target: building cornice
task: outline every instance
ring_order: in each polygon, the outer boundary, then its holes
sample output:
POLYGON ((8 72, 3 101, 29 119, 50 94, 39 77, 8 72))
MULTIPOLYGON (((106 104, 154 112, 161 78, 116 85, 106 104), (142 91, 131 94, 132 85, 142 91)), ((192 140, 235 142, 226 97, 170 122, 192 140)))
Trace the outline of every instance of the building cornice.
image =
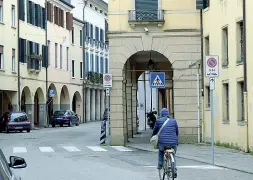
POLYGON ((73 17, 73 19, 76 25, 77 24, 81 26, 82 26, 86 23, 85 22, 77 18, 73 17))
POLYGON ((108 4, 106 3, 102 0, 90 0, 88 1, 92 3, 90 4, 95 4, 105 12, 107 13, 108 11, 108 4))
POLYGON ((73 8, 76 8, 74 6, 68 3, 63 0, 50 0, 47 2, 49 2, 62 8, 63 8, 68 11, 72 11, 73 8))

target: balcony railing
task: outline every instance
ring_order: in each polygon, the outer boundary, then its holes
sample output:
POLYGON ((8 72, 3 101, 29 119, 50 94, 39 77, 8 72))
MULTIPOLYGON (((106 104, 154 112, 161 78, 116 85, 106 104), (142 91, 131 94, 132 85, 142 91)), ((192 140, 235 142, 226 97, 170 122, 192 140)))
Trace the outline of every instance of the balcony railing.
POLYGON ((41 71, 41 63, 42 57, 37 55, 30 55, 27 62, 27 69, 31 71, 35 71, 37 72, 41 71))
POLYGON ((142 23, 140 24, 147 23, 155 23, 159 24, 164 23, 164 10, 129 10, 128 14, 129 18, 129 23, 136 23, 134 24, 142 23))
POLYGON ((103 84, 103 74, 102 73, 94 72, 88 72, 88 80, 90 83, 97 84, 103 84))

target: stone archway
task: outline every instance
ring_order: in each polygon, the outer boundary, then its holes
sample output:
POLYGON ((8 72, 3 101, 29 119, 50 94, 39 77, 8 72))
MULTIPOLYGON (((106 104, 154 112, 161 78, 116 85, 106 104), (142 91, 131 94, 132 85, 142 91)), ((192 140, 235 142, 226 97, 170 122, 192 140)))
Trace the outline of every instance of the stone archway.
POLYGON ((21 111, 23 111, 29 114, 33 113, 31 111, 31 107, 30 107, 33 103, 32 99, 31 92, 28 86, 27 86, 23 88, 21 96, 21 111))
POLYGON ((80 116, 83 114, 81 114, 82 112, 82 101, 80 93, 77 91, 76 91, 73 96, 72 103, 72 111, 73 111, 80 116))
POLYGON ((41 126, 45 123, 42 121, 45 121, 45 115, 44 117, 45 111, 45 100, 43 90, 39 87, 36 91, 34 97, 34 126, 37 127, 41 126))
POLYGON ((66 85, 64 85, 61 90, 60 99, 60 110, 69 110, 70 108, 70 100, 69 93, 68 89, 66 85))

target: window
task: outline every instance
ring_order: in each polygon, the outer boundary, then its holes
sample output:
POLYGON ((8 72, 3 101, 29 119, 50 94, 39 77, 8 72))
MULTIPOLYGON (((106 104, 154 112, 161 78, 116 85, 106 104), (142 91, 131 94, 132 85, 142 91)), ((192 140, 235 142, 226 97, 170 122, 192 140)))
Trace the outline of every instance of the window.
POLYGON ((80 62, 80 77, 82 80, 83 76, 83 62, 80 62))
POLYGON ((42 67, 47 67, 48 66, 47 59, 48 54, 47 51, 47 46, 43 45, 42 46, 42 59, 43 57, 42 62, 42 67))
POLYGON ((12 49, 12 72, 16 72, 16 62, 15 53, 15 49, 12 49))
POLYGON ((55 68, 57 68, 58 54, 58 45, 59 44, 55 43, 55 68))
POLYGON ((93 39, 93 26, 94 25, 90 24, 90 37, 92 41, 93 39))
POLYGON ((15 7, 16 6, 12 5, 11 14, 12 12, 12 27, 15 27, 16 25, 16 12, 15 7))
POLYGON ((80 46, 84 45, 83 44, 83 37, 82 30, 80 30, 80 46))
POLYGON ((237 40, 238 38, 237 49, 238 49, 237 52, 238 56, 237 54, 237 62, 242 63, 244 60, 243 53, 244 49, 243 44, 243 22, 241 21, 242 22, 238 22, 237 25, 237 40))
POLYGON ((72 29, 72 44, 74 44, 75 43, 74 38, 74 26, 72 29))
POLYGON ((98 41, 99 39, 99 28, 97 27, 95 27, 95 40, 98 41))
POLYGON ((29 43, 27 44, 25 39, 20 38, 19 40, 20 46, 19 54, 20 54, 19 62, 24 63, 28 61, 26 60, 30 58, 27 56, 29 53, 29 49, 28 50, 27 46, 29 47, 29 43))
POLYGON ((62 45, 60 45, 60 69, 62 69, 63 60, 61 59, 63 58, 62 55, 63 51, 62 53, 62 45))
POLYGON ((52 64, 51 63, 51 43, 48 39, 48 65, 52 64))
POLYGON ((238 120, 244 121, 245 120, 244 111, 244 82, 242 81, 240 82, 238 82, 238 103, 237 103, 239 107, 238 108, 238 120))
POLYGON ((94 72, 94 55, 92 54, 90 54, 90 71, 93 72, 94 72))
POLYGON ((66 50, 66 62, 67 60, 66 65, 66 69, 68 72, 69 68, 69 47, 67 47, 66 50))
POLYGON ((104 30, 102 29, 100 29, 100 40, 103 44, 104 42, 104 30))
POLYGON ((208 36, 206 37, 205 38, 205 54, 206 56, 210 55, 209 52, 210 54, 209 49, 210 49, 209 44, 209 36, 208 36))
POLYGON ((75 77, 75 73, 74 64, 74 60, 72 60, 72 77, 75 77))
POLYGON ((223 64, 223 66, 227 66, 228 64, 228 59, 229 61, 228 54, 228 28, 226 27, 227 28, 223 28, 222 31, 222 54, 223 58, 222 58, 223 60, 222 66, 223 64))
POLYGON ((0 69, 4 69, 4 47, 0 45, 0 69))
POLYGON ((100 73, 104 73, 104 62, 103 57, 100 57, 100 73))
POLYGON ((18 6, 19 10, 19 19, 23 21, 25 21, 25 0, 19 0, 19 8, 18 6))
POLYGON ((228 83, 224 83, 223 86, 223 97, 224 101, 222 102, 224 102, 223 109, 223 120, 229 120, 229 85, 228 83))
POLYGON ((105 58, 105 73, 109 73, 109 65, 108 58, 105 58))
POLYGON ((85 78, 88 74, 89 68, 89 54, 90 53, 86 52, 85 61, 85 67, 84 72, 85 70, 85 78))
POLYGON ((96 72, 99 72, 99 58, 96 54, 96 72))
POLYGON ((206 94, 207 102, 206 107, 209 108, 210 108, 210 88, 208 85, 206 88, 206 94))
POLYGON ((0 0, 0 22, 3 22, 3 0, 0 0))

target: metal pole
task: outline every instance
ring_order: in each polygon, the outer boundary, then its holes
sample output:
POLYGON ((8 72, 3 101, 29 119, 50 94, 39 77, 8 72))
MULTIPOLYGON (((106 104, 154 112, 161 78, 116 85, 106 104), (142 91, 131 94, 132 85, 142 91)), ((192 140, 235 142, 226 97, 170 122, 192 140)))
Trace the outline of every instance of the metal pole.
POLYGON ((110 121, 109 123, 110 119, 110 115, 109 102, 109 96, 110 95, 106 96, 106 106, 108 110, 108 114, 106 124, 106 133, 107 141, 107 145, 110 145, 110 131, 109 133, 110 129, 110 121))
MULTIPOLYGON (((46 96, 47 100, 49 99, 48 88, 48 42, 47 38, 48 40, 48 35, 47 20, 48 20, 47 13, 48 12, 47 5, 47 0, 45 0, 45 18, 46 16, 45 21, 46 21, 45 24, 45 32, 46 30, 45 36, 46 52, 45 51, 46 55, 46 96)), ((46 122, 47 120, 46 126, 49 127, 50 122, 50 118, 48 106, 50 104, 46 103, 46 118, 47 116, 46 122)))
POLYGON ((144 117, 145 129, 146 131, 146 72, 144 72, 144 95, 145 103, 144 101, 145 105, 145 112, 143 113, 145 113, 144 117))
POLYGON ((20 18, 19 12, 20 14, 19 9, 19 0, 17 0, 17 12, 18 16, 17 23, 17 34, 18 38, 17 39, 18 47, 17 49, 18 59, 17 63, 18 61, 18 107, 19 105, 18 110, 21 111, 21 89, 20 85, 21 87, 20 78, 20 56, 21 58, 20 48, 21 44, 20 46, 20 23, 19 16, 20 18))
POLYGON ((212 150, 212 163, 214 166, 214 124, 213 109, 213 90, 210 90, 210 99, 211 113, 211 136, 212 150))
POLYGON ((84 122, 86 123, 87 121, 85 115, 86 117, 86 61, 85 46, 85 27, 87 26, 85 22, 85 11, 86 3, 84 0, 83 13, 83 22, 84 22, 82 34, 83 34, 82 40, 83 42, 82 41, 83 47, 83 53, 82 51, 83 59, 83 85, 82 83, 83 87, 83 124, 84 122))
POLYGON ((198 100, 197 98, 198 105, 197 109, 198 107, 198 115, 197 113, 198 121, 198 143, 200 143, 200 96, 199 85, 200 87, 199 82, 200 84, 199 79, 199 70, 198 68, 197 79, 197 96, 198 100))

